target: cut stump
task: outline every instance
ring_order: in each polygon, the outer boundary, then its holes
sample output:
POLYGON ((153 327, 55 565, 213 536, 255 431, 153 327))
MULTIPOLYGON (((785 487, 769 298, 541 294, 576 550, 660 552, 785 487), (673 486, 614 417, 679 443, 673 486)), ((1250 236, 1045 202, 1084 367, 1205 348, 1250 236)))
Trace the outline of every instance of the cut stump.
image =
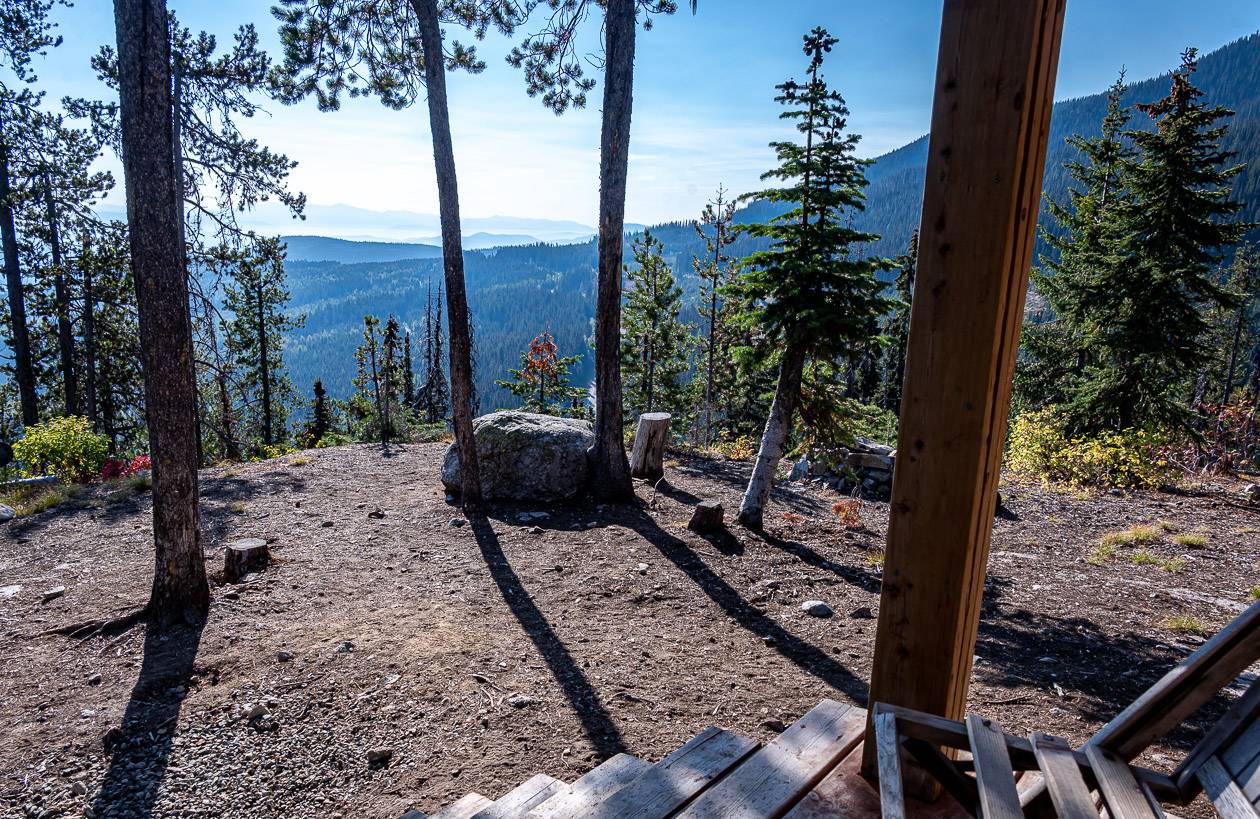
POLYGON ((663 477, 663 454, 668 439, 671 417, 670 413, 645 413, 639 416, 630 462, 632 477, 654 479, 663 477))
POLYGON ((693 512, 688 528, 699 533, 706 534, 719 532, 724 530, 724 508, 720 503, 714 500, 704 500, 697 504, 693 512))
POLYGON ((259 538, 247 538, 229 543, 225 550, 224 576, 228 582, 237 582, 248 573, 263 570, 269 561, 269 552, 267 542, 259 538))

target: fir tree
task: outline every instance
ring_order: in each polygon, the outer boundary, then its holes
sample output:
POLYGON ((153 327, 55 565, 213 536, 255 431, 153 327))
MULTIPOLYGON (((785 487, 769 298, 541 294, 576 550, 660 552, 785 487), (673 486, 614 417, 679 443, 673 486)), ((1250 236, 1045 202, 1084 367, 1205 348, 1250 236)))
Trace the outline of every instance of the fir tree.
POLYGON ((443 361, 442 305, 443 295, 439 288, 432 321, 432 333, 429 339, 429 355, 426 370, 425 390, 426 400, 426 419, 429 424, 444 423, 450 410, 449 395, 443 361))
POLYGON ((792 204, 792 209, 767 224, 751 226, 753 235, 770 239, 771 249, 750 256, 736 286, 744 307, 743 322, 758 325, 778 352, 778 381, 753 472, 738 514, 745 526, 760 527, 775 470, 785 451, 800 396, 804 366, 809 358, 829 359, 850 354, 854 344, 867 339, 870 322, 893 306, 875 275, 892 267, 888 260, 855 257, 853 246, 873 242, 879 237, 851 229, 848 216, 863 206, 866 162, 854 155, 859 136, 845 132, 848 110, 840 94, 830 89, 820 73, 824 59, 838 41, 819 27, 803 38, 808 78, 803 84, 791 79, 780 85, 776 100, 787 108, 780 117, 794 121, 804 143, 773 142, 781 166, 763 175, 786 184, 747 196, 792 204))
POLYGON ((569 369, 581 359, 578 355, 562 357, 551 333, 545 332, 535 337, 522 355, 520 369, 510 370, 511 379, 497 380, 495 384, 508 390, 521 401, 522 409, 541 414, 582 418, 590 416, 585 404, 586 392, 580 387, 573 386, 569 379, 569 369))
POLYGON ((382 385, 382 361, 380 337, 380 319, 369 315, 364 317, 363 342, 356 351, 358 374, 353 382, 357 394, 352 398, 353 407, 352 412, 363 426, 361 438, 378 438, 382 444, 389 444, 389 429, 382 385))
POLYGON ((411 331, 407 330, 404 336, 403 369, 403 400, 405 407, 409 410, 414 409, 416 399, 415 378, 412 355, 412 344, 411 331))
POLYGON ((879 406, 895 415, 900 415, 901 394, 904 377, 914 283, 918 259, 918 230, 912 234, 906 254, 897 259, 897 276, 894 282, 894 290, 898 303, 884 319, 882 334, 890 340, 885 350, 882 368, 879 406))
POLYGON ((634 418, 645 412, 666 411, 682 422, 686 413, 686 385, 683 379, 688 370, 692 328, 681 323, 682 291, 677 285, 671 267, 663 256, 664 246, 646 230, 633 244, 634 265, 626 267, 629 285, 626 291, 622 322, 621 368, 624 387, 625 417, 634 418))
POLYGON ((313 397, 310 414, 310 418, 303 432, 301 444, 305 447, 310 448, 317 447, 323 439, 333 428, 332 414, 326 391, 321 379, 316 379, 313 386, 313 397))
POLYGON ((284 249, 278 239, 259 240, 249 253, 236 259, 224 292, 224 304, 230 314, 223 327, 227 348, 240 379, 247 410, 256 409, 256 421, 250 425, 256 428, 262 445, 269 446, 286 439, 287 413, 286 404, 294 392, 284 369, 283 350, 285 334, 304 326, 304 316, 292 317, 286 310, 290 298, 284 270, 284 249))
POLYGON ((700 399, 703 426, 702 441, 705 447, 711 446, 713 441, 713 417, 715 406, 721 403, 721 397, 717 390, 721 365, 717 357, 728 327, 719 321, 730 311, 721 310, 725 303, 721 296, 721 289, 730 284, 737 268, 737 260, 724 254, 725 249, 734 242, 743 229, 733 223, 737 202, 725 200, 726 189, 719 186, 715 199, 707 204, 696 227, 697 234, 705 242, 705 257, 693 256, 693 267, 701 281, 700 299, 703 317, 707 325, 703 348, 704 364, 703 394, 700 399))

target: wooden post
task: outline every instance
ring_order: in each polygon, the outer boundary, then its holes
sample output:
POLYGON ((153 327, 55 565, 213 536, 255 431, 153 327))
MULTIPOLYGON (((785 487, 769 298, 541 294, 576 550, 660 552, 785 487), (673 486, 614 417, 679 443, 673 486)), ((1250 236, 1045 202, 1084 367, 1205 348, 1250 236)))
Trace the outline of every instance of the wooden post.
MULTIPOLYGON (((964 713, 979 618, 1011 388, 1037 220, 1065 0, 945 0, 921 225, 919 258, 903 392, 900 433, 871 686, 871 703, 881 701, 958 719, 964 713)), ((863 770, 876 774, 876 743, 869 731, 863 770)))
POLYGON ((630 462, 631 477, 655 479, 663 476, 663 453, 668 439, 671 417, 669 413, 659 412, 655 413, 644 413, 639 416, 630 462))

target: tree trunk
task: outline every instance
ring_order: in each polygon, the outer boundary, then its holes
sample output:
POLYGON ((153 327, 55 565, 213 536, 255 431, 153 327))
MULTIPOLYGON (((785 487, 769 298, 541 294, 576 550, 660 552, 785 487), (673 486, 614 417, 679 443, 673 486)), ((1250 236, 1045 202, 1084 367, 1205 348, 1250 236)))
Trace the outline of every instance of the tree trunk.
POLYGON ((91 423, 93 431, 98 431, 97 390, 97 364, 96 360, 97 346, 95 335, 95 301, 94 284, 90 261, 87 258, 88 243, 85 238, 83 260, 83 329, 85 360, 85 394, 87 415, 91 423))
POLYGON ((741 504, 738 520, 747 527, 759 530, 763 523, 764 510, 768 501, 777 466, 784 454, 794 412, 799 399, 804 365, 806 357, 803 347, 799 342, 790 343, 783 354, 775 393, 752 474, 741 504))
POLYGON ((63 385, 64 409, 66 415, 79 415, 77 374, 75 364, 75 341, 70 314, 70 304, 55 202, 49 175, 45 172, 44 179, 46 216, 48 223, 50 252, 52 265, 59 354, 63 385))
POLYGON ((663 454, 668 441, 671 415, 665 412, 648 412, 639 416, 630 463, 632 477, 654 479, 663 477, 663 454))
POLYGON ((263 441, 266 446, 274 443, 272 431, 273 426, 269 354, 262 280, 260 271, 257 292, 256 316, 259 341, 259 360, 263 422, 263 441))
POLYGON ((482 505, 480 473, 473 428, 472 342, 465 286, 457 178, 449 120, 442 41, 437 0, 410 0, 419 20, 423 46, 429 117, 432 136, 439 200, 449 337, 448 345, 451 407, 456 443, 460 454, 461 502, 466 511, 479 511, 482 505))
POLYGON ((387 420, 382 402, 379 374, 377 363, 375 331, 375 327, 369 327, 368 350, 374 401, 377 414, 382 446, 389 443, 388 434, 387 420))
POLYGON ((123 156, 131 255, 137 298, 146 416, 152 460, 153 529, 157 559, 148 613, 157 627, 202 622, 209 608, 209 592, 199 534, 196 393, 187 272, 181 242, 173 143, 169 45, 166 0, 115 0, 123 156))
POLYGON ((591 451, 592 473, 592 492, 598 499, 623 500, 633 498, 633 488, 623 442, 622 383, 620 368, 620 342, 621 288, 624 242, 624 220, 633 88, 636 0, 608 0, 605 24, 605 80, 602 117, 595 355, 596 381, 595 442, 591 451))
POLYGON ((0 141, 0 238, 2 238, 14 360, 15 375, 19 391, 23 426, 28 427, 38 423, 38 411, 36 389, 25 308, 25 297, 19 261, 11 188, 8 146, 0 141))

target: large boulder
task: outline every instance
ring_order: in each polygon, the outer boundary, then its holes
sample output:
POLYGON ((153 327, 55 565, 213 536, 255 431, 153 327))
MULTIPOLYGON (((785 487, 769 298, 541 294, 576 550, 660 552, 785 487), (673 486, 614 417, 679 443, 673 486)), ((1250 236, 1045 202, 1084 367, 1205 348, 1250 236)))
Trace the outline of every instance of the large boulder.
MULTIPOLYGON (((480 464, 480 473, 483 496, 488 500, 531 501, 551 501, 571 499, 585 491, 589 481, 587 450, 595 443, 591 422, 516 411, 502 411, 474 419, 474 432, 480 464)), ((449 492, 460 492, 459 452, 453 443, 446 452, 442 470, 442 480, 449 492)))

